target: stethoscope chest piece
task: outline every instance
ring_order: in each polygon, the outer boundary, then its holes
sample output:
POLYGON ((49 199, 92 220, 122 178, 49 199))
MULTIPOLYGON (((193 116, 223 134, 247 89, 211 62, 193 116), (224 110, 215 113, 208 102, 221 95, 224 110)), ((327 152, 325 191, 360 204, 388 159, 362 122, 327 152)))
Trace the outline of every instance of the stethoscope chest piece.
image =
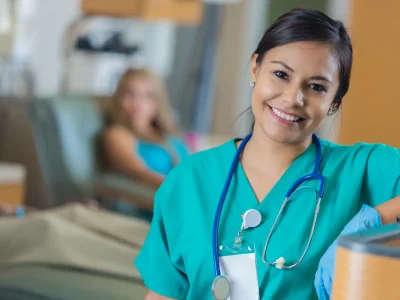
POLYGON ((230 283, 227 277, 221 275, 217 277, 216 277, 213 282, 212 289, 213 296, 215 300, 226 300, 229 298, 230 292, 230 283))

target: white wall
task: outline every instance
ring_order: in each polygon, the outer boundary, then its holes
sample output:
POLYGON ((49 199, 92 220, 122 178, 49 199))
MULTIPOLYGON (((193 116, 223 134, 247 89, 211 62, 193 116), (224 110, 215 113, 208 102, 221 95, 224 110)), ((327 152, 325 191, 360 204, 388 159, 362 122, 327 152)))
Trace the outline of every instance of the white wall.
POLYGON ((97 18, 95 22, 85 25, 80 24, 80 28, 100 28, 109 30, 122 27, 129 33, 128 40, 139 43, 142 47, 142 52, 127 60, 117 55, 104 54, 95 58, 92 54, 90 57, 84 54, 75 52, 71 59, 72 63, 68 63, 63 55, 66 30, 73 22, 81 16, 80 0, 24 0, 28 1, 36 1, 36 14, 33 21, 34 43, 30 58, 30 64, 34 72, 36 84, 36 95, 41 96, 55 95, 63 91, 64 70, 68 71, 69 83, 66 90, 71 93, 106 94, 112 92, 112 83, 117 72, 131 64, 146 66, 162 76, 167 76, 172 67, 175 36, 175 25, 169 21, 151 22, 145 22, 139 19, 110 21, 105 18, 97 18))
MULTIPOLYGON (((320 128, 317 133, 321 138, 329 140, 333 142, 338 142, 341 123, 341 116, 342 112, 340 108, 337 113, 332 116, 326 118, 326 119, 320 128)), ((340 20, 347 26, 349 25, 350 11, 352 0, 329 0, 328 3, 327 13, 330 17, 335 19, 340 20)))
POLYGON ((224 8, 223 17, 221 28, 217 62, 217 71, 214 116, 212 131, 217 134, 240 136, 246 134, 249 128, 248 119, 244 114, 241 118, 236 118, 250 106, 251 97, 250 80, 250 62, 251 56, 265 30, 267 11, 270 1, 268 0, 242 0, 240 3, 228 5, 224 8))
MULTIPOLYGON (((245 0, 246 7, 243 11, 245 21, 244 26, 245 26, 243 40, 244 47, 241 55, 240 74, 241 89, 239 93, 239 102, 238 100, 236 115, 238 116, 250 107, 251 97, 251 92, 250 83, 251 79, 250 74, 250 61, 251 57, 265 31, 267 22, 267 12, 270 4, 270 0, 245 0)), ((239 121, 236 127, 235 133, 240 136, 243 135, 248 134, 248 126, 245 115, 239 121)))
POLYGON ((62 72, 62 45, 63 35, 67 27, 73 20, 79 16, 80 12, 80 0, 36 0, 36 16, 33 22, 34 41, 31 53, 30 63, 35 76, 36 87, 36 91, 39 96, 53 95, 58 92, 62 72))

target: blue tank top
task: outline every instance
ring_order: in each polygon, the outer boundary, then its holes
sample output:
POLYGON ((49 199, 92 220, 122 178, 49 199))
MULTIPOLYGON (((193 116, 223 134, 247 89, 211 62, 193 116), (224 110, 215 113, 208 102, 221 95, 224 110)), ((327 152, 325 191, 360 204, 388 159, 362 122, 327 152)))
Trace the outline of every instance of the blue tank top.
POLYGON ((136 146, 134 150, 138 155, 145 163, 147 167, 153 171, 162 175, 167 175, 174 166, 174 158, 178 162, 188 155, 188 151, 186 145, 178 138, 174 136, 167 136, 167 146, 163 146, 161 145, 143 141, 139 141, 136 146), (171 151, 173 151, 173 155, 171 155, 171 151))

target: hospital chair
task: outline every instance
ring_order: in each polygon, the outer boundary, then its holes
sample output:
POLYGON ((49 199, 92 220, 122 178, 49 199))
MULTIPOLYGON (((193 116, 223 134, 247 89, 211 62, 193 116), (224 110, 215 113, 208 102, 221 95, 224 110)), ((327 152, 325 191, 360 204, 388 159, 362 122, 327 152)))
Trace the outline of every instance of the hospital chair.
POLYGON ((54 98, 40 99, 31 102, 29 108, 34 139, 39 162, 46 183, 54 200, 54 207, 69 201, 90 198, 102 199, 107 198, 116 199, 133 203, 140 208, 152 211, 152 201, 155 191, 123 175, 110 172, 103 167, 99 144, 100 133, 105 125, 102 101, 89 97, 58 96, 54 98))

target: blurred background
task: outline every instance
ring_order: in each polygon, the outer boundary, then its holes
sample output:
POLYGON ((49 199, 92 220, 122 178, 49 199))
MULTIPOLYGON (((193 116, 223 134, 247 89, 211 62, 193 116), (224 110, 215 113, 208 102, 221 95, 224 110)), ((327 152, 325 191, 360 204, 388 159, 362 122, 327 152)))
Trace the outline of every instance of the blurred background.
MULTIPOLYGON (((14 163, 16 172, 24 175, 23 203, 39 208, 47 208, 82 195, 92 195, 87 182, 97 175, 99 160, 96 136, 101 133, 106 123, 102 115, 104 107, 113 95, 123 73, 130 68, 145 68, 163 80, 167 89, 169 103, 178 128, 192 152, 206 149, 248 132, 250 123, 246 111, 250 104, 249 69, 251 55, 267 26, 282 13, 297 6, 306 6, 319 9, 346 22, 352 18, 350 1, 298 0, 294 1, 270 0, 185 0, 144 1, 56 0, 0 0, 0 160, 10 169, 10 163, 14 163)), ((329 123, 320 135, 335 140, 335 128, 329 123)), ((372 41, 366 32, 365 40, 372 41)))
MULTIPOLYGON (((355 54, 351 86, 340 111, 323 125, 319 133, 322 138, 347 144, 358 142, 380 142, 400 147, 400 140, 396 126, 398 116, 397 71, 400 67, 400 61, 398 53, 400 21, 396 13, 400 3, 394 0, 380 2, 371 0, 107 0, 0 0, 0 202, 16 206, 22 205, 32 209, 48 209, 72 202, 92 201, 114 211, 112 202, 121 199, 153 198, 154 188, 123 173, 121 169, 104 167, 102 143, 98 140, 109 124, 108 114, 122 77, 128 69, 140 69, 150 73, 163 83, 169 106, 158 110, 170 110, 180 138, 190 154, 219 144, 249 131, 249 119, 245 112, 250 103, 249 68, 251 55, 267 26, 283 13, 294 7, 312 7, 346 23, 352 37, 355 54)), ((137 93, 130 90, 132 98, 137 93)))

